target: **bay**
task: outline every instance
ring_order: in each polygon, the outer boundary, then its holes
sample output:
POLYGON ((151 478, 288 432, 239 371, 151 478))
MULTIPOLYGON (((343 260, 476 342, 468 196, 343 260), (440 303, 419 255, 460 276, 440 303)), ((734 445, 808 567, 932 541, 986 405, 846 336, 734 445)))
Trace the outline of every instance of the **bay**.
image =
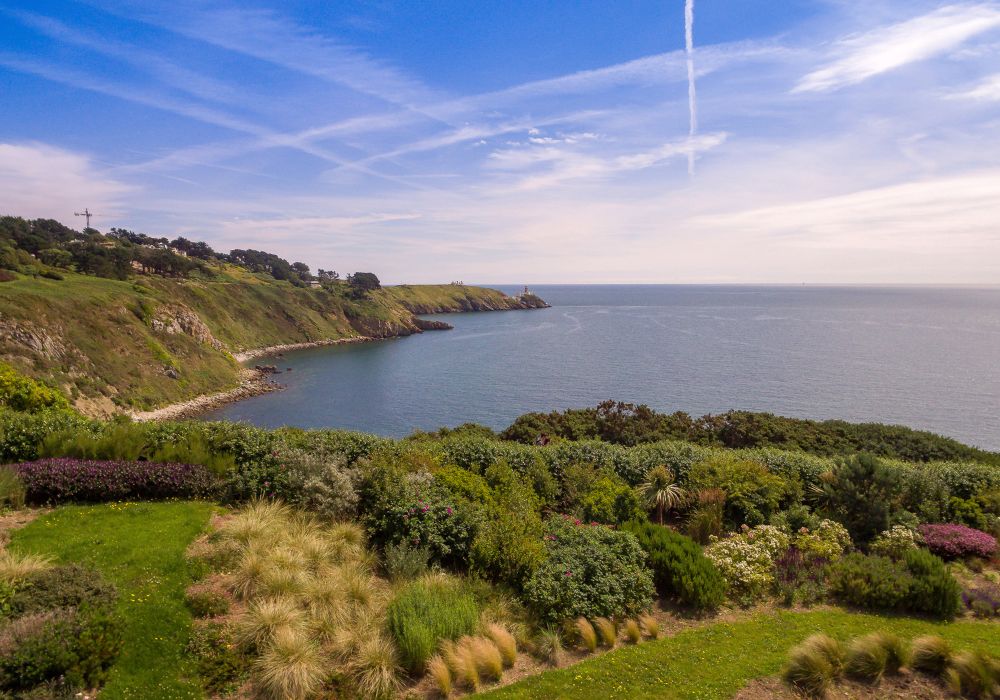
MULTIPOLYGON (((607 398, 649 405, 661 411, 683 410, 694 415, 744 409, 805 418, 896 423, 940 433, 986 449, 1000 449, 1000 288, 669 285, 544 285, 532 289, 553 306, 542 310, 443 315, 455 329, 372 343, 301 350, 274 360, 284 371, 276 377, 287 389, 224 406, 204 418, 239 420, 262 426, 335 427, 397 436, 470 421, 501 429, 522 413, 592 406, 607 398)), ((500 286, 515 294, 521 287, 500 286)))

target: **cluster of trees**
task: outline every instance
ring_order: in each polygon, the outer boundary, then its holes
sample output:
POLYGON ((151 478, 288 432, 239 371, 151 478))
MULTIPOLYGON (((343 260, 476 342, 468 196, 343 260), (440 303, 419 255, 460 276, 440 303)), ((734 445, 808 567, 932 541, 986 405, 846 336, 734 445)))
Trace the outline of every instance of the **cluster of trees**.
MULTIPOLYGON (((188 277, 194 272, 211 273, 210 266, 226 263, 241 267, 255 273, 263 273, 300 287, 308 286, 315 281, 330 291, 340 282, 340 276, 336 271, 320 269, 315 277, 304 262, 290 262, 273 253, 251 249, 235 249, 227 253, 220 253, 204 242, 178 237, 172 240, 122 228, 111 228, 106 235, 92 228, 80 232, 51 219, 26 220, 20 217, 0 216, 0 270, 23 271, 38 267, 39 262, 51 268, 73 269, 81 273, 116 279, 125 279, 134 272, 174 277, 188 277)), ((346 278, 353 295, 362 296, 381 286, 374 273, 359 272, 346 278)))
POLYGON ((784 417, 768 413, 736 411, 696 418, 684 412, 660 413, 647 406, 606 400, 596 407, 548 413, 529 413, 521 416, 500 435, 504 439, 530 444, 555 438, 570 440, 598 439, 621 445, 636 445, 668 440, 682 440, 703 445, 733 448, 775 447, 831 456, 864 452, 885 457, 912 461, 967 460, 1000 465, 1000 454, 984 451, 932 433, 903 427, 873 423, 856 424, 838 420, 819 421, 784 417))

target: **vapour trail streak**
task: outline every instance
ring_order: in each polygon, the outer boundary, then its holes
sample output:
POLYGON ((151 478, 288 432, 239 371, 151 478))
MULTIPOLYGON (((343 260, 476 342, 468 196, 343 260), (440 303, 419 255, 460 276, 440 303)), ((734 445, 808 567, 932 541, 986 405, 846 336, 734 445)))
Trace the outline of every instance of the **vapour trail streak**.
MULTIPOLYGON (((697 115, 696 92, 693 52, 694 48, 693 43, 694 0, 685 0, 685 45, 687 64, 689 110, 689 140, 693 142, 693 138, 697 131, 697 115)), ((689 175, 694 175, 694 164, 695 156, 692 142, 688 151, 688 169, 689 175)))

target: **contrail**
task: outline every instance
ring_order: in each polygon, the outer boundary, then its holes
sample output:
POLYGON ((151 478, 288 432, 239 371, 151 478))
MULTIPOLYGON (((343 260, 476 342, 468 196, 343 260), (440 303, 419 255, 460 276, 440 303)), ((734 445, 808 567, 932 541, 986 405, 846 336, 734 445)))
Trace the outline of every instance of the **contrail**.
POLYGON ((694 8, 694 0, 685 0, 685 44, 687 63, 689 109, 689 135, 688 168, 689 175, 693 175, 695 156, 693 149, 693 140, 697 130, 697 110, 695 77, 693 51, 694 51, 693 38, 694 8))

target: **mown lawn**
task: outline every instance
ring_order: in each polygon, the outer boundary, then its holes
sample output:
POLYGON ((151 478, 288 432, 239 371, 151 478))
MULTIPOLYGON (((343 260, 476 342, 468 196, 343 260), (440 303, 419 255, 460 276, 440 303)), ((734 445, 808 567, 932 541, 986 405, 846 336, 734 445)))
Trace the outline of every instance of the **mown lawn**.
POLYGON ((184 555, 187 545, 204 530, 214 506, 204 502, 168 502, 163 503, 115 503, 102 505, 61 507, 14 533, 10 547, 16 550, 48 554, 60 563, 79 562, 94 566, 119 587, 120 608, 126 624, 124 648, 101 695, 102 699, 201 698, 203 694, 183 655, 192 620, 184 602, 184 591, 191 578, 184 555))
POLYGON ((906 638, 927 633, 941 634, 957 648, 980 648, 1000 654, 1000 624, 984 622, 960 622, 941 624, 908 618, 856 614, 835 609, 803 613, 783 612, 757 615, 743 622, 717 624, 684 632, 673 637, 617 650, 564 669, 550 671, 483 695, 487 698, 504 699, 551 698, 609 700, 613 698, 706 699, 730 698, 751 679, 772 675, 779 671, 790 648, 812 633, 823 631, 843 640, 875 630, 892 631, 906 638))

